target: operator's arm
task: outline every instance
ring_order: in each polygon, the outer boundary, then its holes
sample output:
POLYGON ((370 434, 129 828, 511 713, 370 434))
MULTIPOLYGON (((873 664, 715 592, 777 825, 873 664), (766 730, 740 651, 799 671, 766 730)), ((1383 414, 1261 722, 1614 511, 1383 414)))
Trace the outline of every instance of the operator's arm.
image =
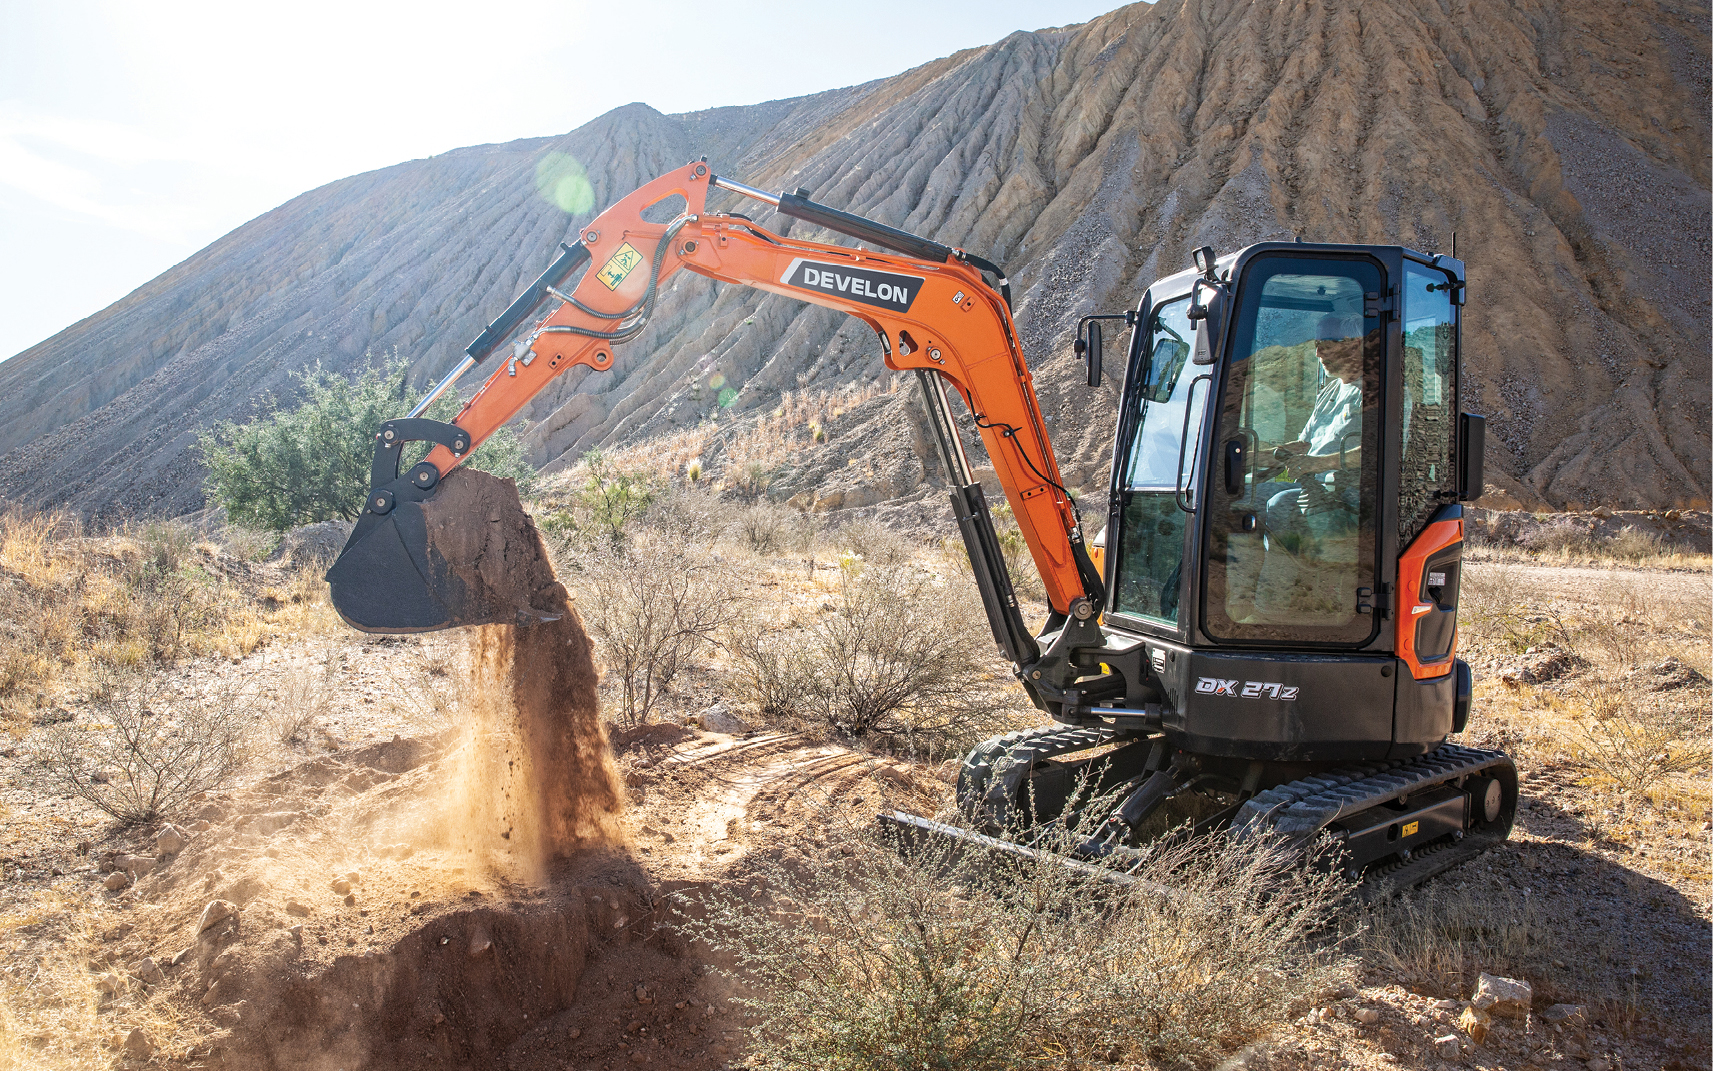
MULTIPOLYGON (((780 237, 741 217, 705 211, 712 174, 698 162, 656 179, 623 199, 584 227, 579 240, 589 251, 589 268, 571 294, 547 287, 563 303, 520 342, 454 420, 472 435, 471 450, 520 411, 550 380, 577 364, 604 371, 612 366, 611 346, 640 333, 662 283, 679 268, 843 311, 867 323, 879 336, 887 368, 931 372, 953 385, 967 404, 1056 611, 1068 614, 1085 595, 1098 611, 1100 579, 1086 563, 1074 509, 1062 483, 1006 301, 962 254, 854 217, 843 217, 858 235, 869 226, 879 242, 941 252, 945 259, 869 251, 780 237), (668 225, 644 222, 641 211, 673 195, 685 197, 686 212, 668 225)), ((427 458, 444 475, 465 457, 438 446, 427 458)), ((736 184, 723 185, 775 202, 783 201, 736 184)), ((826 217, 839 214, 814 205, 826 217)))

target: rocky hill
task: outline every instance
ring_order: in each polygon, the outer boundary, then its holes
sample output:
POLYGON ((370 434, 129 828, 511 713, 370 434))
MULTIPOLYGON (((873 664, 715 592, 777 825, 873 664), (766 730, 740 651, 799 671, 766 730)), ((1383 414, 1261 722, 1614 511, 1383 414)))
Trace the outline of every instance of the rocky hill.
MULTIPOLYGON (((1068 346, 1077 315, 1130 306, 1152 278, 1178 269, 1201 243, 1225 250, 1267 238, 1394 243, 1447 251, 1454 231, 1472 278, 1465 339, 1476 409, 1488 412, 1490 500, 1539 507, 1700 505, 1709 495, 1709 7, 1698 0, 1280 0, 1165 0, 1122 8, 1084 25, 1017 34, 883 80, 791 100, 672 116, 630 104, 563 136, 464 149, 329 183, 243 226, 112 306, 0 365, 0 496, 33 504, 65 503, 95 514, 184 512, 202 504, 193 445, 198 429, 290 396, 293 372, 315 363, 349 369, 396 350, 429 383, 583 220, 542 196, 537 173, 552 153, 580 161, 600 207, 663 169, 706 154, 717 171, 769 188, 808 186, 819 200, 982 253, 1010 269, 1027 351, 1072 481, 1098 485, 1108 458, 1117 384, 1090 397, 1068 346)), ((621 349, 613 372, 567 374, 527 412, 535 460, 562 463, 588 449, 696 427, 736 428, 778 410, 783 391, 833 391, 885 377, 867 330, 821 309, 681 275, 644 337, 621 349), (723 410, 707 386, 717 374, 734 390, 723 410)), ((827 429, 841 448, 793 457, 776 490, 846 507, 928 494, 912 446, 910 393, 871 392, 827 429)))

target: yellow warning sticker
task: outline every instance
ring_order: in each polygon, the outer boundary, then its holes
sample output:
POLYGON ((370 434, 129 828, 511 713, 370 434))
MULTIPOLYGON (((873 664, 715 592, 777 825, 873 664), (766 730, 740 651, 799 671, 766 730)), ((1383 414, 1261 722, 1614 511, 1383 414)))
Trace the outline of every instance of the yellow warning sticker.
POLYGON ((610 290, 615 290, 623 281, 643 260, 642 255, 627 242, 620 246, 598 271, 597 278, 610 290))
POLYGON ((1401 837, 1407 837, 1415 835, 1419 829, 1419 821, 1413 821, 1403 825, 1401 832, 1401 837))

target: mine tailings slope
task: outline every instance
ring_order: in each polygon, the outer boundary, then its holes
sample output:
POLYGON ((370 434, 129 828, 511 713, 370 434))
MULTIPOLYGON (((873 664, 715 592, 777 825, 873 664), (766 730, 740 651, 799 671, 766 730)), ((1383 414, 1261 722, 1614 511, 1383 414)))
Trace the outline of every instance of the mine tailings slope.
MULTIPOLYGON (((1226 250, 1264 239, 1391 243, 1449 252, 1453 231, 1470 270, 1465 407, 1489 414, 1488 471, 1497 505, 1656 507, 1705 503, 1709 462, 1709 10, 1700 2, 1351 0, 1167 0, 1121 8, 1084 25, 1017 34, 880 81, 796 99, 671 116, 634 103, 560 136, 463 149, 330 183, 246 224, 124 299, 0 365, 0 496, 121 513, 178 513, 201 506, 196 430, 291 398, 295 369, 356 369, 398 350, 419 384, 431 381, 592 212, 568 212, 551 196, 567 155, 586 169, 598 209, 659 172, 705 154, 716 170, 767 188, 811 188, 816 199, 975 251, 1007 266, 1043 404, 1073 484, 1096 485, 1109 458, 1119 376, 1091 398, 1068 346, 1078 315, 1133 306, 1149 280, 1182 267, 1196 245, 1226 250)), ((532 460, 544 464, 707 420, 715 405, 714 375, 736 390, 720 421, 771 412, 783 390, 835 388, 883 374, 872 336, 830 312, 683 274, 663 297, 655 321, 607 373, 571 371, 529 410, 532 460)), ((778 486, 789 492, 839 485, 845 507, 910 496, 939 475, 911 449, 907 392, 873 399, 834 430, 871 463, 851 467, 847 451, 797 458, 778 486)))

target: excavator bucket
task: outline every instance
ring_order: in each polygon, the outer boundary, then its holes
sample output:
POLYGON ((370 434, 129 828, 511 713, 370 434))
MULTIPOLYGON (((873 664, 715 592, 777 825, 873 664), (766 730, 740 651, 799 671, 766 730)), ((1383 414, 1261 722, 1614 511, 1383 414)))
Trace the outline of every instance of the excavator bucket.
POLYGON ((469 625, 554 620, 565 605, 541 536, 521 504, 514 481, 459 467, 440 479, 433 492, 419 502, 401 498, 387 513, 364 512, 341 554, 326 574, 334 607, 346 622, 360 631, 387 634, 416 633, 469 625))

